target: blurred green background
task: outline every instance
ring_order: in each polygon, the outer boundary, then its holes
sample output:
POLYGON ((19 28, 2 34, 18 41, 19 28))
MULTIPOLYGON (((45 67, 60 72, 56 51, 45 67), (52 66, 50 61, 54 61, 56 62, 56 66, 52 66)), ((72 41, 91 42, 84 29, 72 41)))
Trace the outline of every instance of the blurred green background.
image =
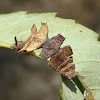
MULTIPOLYGON (((0 48, 0 100, 60 100, 59 96, 60 82, 60 74, 57 73, 52 70, 47 64, 47 62, 43 61, 43 60, 33 56, 22 56, 13 52, 13 50, 3 49, 5 48, 0 48)), ((73 19, 77 22, 95 31, 100 34, 100 0, 0 0, 0 14, 5 14, 14 12, 19 11, 28 11, 28 13, 41 13, 52 12, 56 12, 58 13, 57 16, 63 18, 69 19, 73 19)))

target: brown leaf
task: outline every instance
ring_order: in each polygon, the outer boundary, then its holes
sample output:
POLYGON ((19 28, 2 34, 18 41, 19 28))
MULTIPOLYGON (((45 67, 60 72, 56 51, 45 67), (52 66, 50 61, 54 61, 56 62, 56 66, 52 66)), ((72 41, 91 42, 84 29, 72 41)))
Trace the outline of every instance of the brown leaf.
POLYGON ((48 27, 46 23, 41 23, 41 27, 39 31, 37 32, 36 26, 34 25, 33 24, 32 31, 32 32, 29 38, 25 41, 25 45, 24 46, 19 52, 22 54, 24 54, 24 52, 31 52, 39 48, 39 46, 40 48, 42 44, 47 40, 48 36, 48 27))
POLYGON ((66 67, 65 65, 64 68, 63 68, 58 72, 62 74, 69 79, 71 79, 71 78, 76 76, 75 69, 75 64, 70 63, 70 65, 69 63, 66 67))
POLYGON ((56 71, 58 72, 63 68, 68 65, 68 64, 73 62, 73 58, 71 57, 72 58, 68 58, 65 60, 58 66, 57 67, 56 71))
POLYGON ((62 74, 69 79, 70 79, 75 76, 76 76, 75 71, 75 66, 73 63, 72 65, 73 59, 71 56, 73 54, 72 50, 70 46, 66 46, 62 48, 56 53, 56 54, 51 57, 51 59, 48 64, 52 69, 62 74))
POLYGON ((31 30, 32 32, 30 36, 25 42, 21 41, 17 41, 16 36, 15 39, 15 43, 12 47, 15 51, 21 54, 26 54, 31 52, 39 48, 41 48, 41 47, 43 44, 48 38, 48 27, 46 23, 41 23, 41 27, 39 31, 37 33, 37 29, 35 23, 33 26, 31 30))
POLYGON ((51 58, 51 60, 49 62, 49 66, 50 66, 55 70, 56 70, 58 66, 62 64, 63 61, 67 59, 67 57, 71 56, 73 54, 72 50, 70 46, 66 46, 62 48, 51 58))
POLYGON ((59 50, 61 45, 65 39, 61 34, 58 34, 58 35, 50 39, 49 39, 44 43, 42 51, 40 54, 41 57, 45 60, 46 60, 53 55, 59 50))

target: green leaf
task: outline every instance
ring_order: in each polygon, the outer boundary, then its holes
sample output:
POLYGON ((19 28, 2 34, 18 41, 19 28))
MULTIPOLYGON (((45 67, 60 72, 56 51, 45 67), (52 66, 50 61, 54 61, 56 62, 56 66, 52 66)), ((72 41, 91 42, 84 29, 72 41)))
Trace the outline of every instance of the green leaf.
MULTIPOLYGON (((56 13, 50 13, 32 14, 26 14, 26 12, 16 12, 18 13, 5 14, 1 15, 0 18, 0 47, 11 48, 10 46, 14 44, 14 37, 16 36, 19 41, 21 40, 24 41, 30 36, 31 32, 31 28, 33 24, 36 24, 38 31, 41 25, 41 22, 47 23, 48 24, 49 32, 49 38, 50 38, 57 35, 59 33, 63 35, 66 38, 64 42, 61 47, 68 45, 71 45, 73 52, 74 62, 76 66, 76 71, 82 76, 82 80, 81 83, 83 86, 84 87, 84 83, 85 83, 93 94, 96 99, 97 100, 99 100, 100 96, 100 76, 99 78, 100 72, 100 41, 98 41, 98 34, 97 34, 93 31, 79 24, 75 23, 75 21, 73 20, 67 19, 63 19, 56 17, 56 13)), ((71 80, 67 80, 67 81, 63 79, 62 84, 61 94, 60 94, 62 99, 65 100, 83 100, 83 95, 81 89, 79 89, 79 87, 75 82, 71 80), (73 84, 74 87, 72 88, 76 88, 76 92, 72 91, 71 90, 72 84, 73 84), (70 82, 73 83, 71 84, 70 84, 70 82)), ((41 50, 41 49, 39 50, 35 50, 34 52, 36 56, 38 56, 41 50)), ((87 92, 87 90, 88 89, 84 88, 86 91, 83 92, 87 92)))
POLYGON ((74 82, 74 81, 66 79, 66 78, 62 76, 62 82, 60 83, 62 83, 61 87, 62 87, 60 91, 61 100, 84 100, 83 94, 81 92, 77 86, 74 82))

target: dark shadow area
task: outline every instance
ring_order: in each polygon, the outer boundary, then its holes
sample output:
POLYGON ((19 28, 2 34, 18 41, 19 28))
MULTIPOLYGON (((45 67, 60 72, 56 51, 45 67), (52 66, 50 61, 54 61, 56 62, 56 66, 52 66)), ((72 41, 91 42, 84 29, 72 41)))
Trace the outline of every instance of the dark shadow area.
POLYGON ((18 54, 16 54, 11 50, 3 48, 0 48, 0 100, 52 100, 60 100, 59 96, 60 82, 60 74, 59 74, 55 72, 48 66, 46 62, 41 59, 38 58, 33 56, 22 56, 18 54))
POLYGON ((82 93, 83 95, 84 91, 84 88, 79 80, 77 76, 75 77, 72 78, 72 79, 74 83, 75 83, 82 93))
POLYGON ((61 75, 62 79, 64 83, 71 91, 76 93, 76 89, 77 90, 74 83, 73 84, 72 80, 67 79, 65 76, 61 75))

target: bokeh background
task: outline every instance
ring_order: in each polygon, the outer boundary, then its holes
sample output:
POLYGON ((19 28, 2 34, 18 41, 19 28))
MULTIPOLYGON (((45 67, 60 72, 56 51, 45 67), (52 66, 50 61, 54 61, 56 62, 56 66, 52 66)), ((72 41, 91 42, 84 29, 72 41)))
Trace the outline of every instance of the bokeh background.
MULTIPOLYGON (((47 64, 47 62, 43 61, 43 60, 33 56, 22 56, 13 52, 13 50, 3 49, 5 48, 0 48, 0 100, 60 100, 59 96, 60 82, 60 74, 57 73, 52 70, 47 64)), ((100 34, 100 0, 0 0, 0 14, 5 14, 20 11, 26 11, 29 13, 40 13, 53 12, 57 12, 57 16, 63 18, 69 19, 73 19, 77 21, 79 23, 93 30, 99 34, 100 34)))

